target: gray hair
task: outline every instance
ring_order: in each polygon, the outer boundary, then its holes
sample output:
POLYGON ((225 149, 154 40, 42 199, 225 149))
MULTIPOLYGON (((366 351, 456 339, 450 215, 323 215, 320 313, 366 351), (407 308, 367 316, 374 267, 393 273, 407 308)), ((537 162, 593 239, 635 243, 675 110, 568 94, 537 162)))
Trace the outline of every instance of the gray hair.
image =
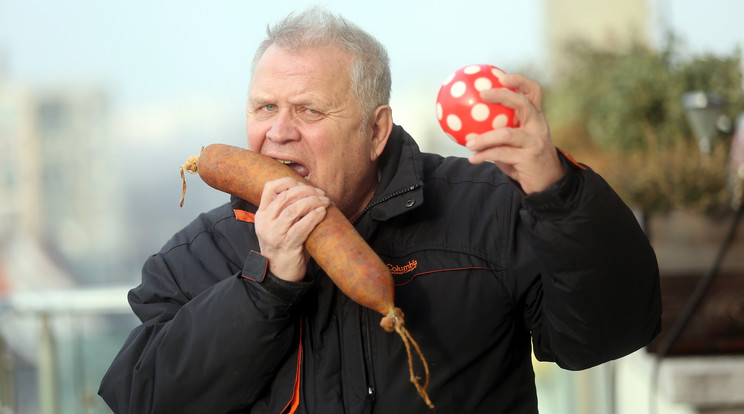
POLYGON ((389 104, 391 89, 391 76, 387 51, 380 42, 357 26, 343 18, 318 7, 313 7, 297 15, 291 13, 273 27, 267 27, 267 37, 259 46, 253 59, 252 73, 266 50, 272 45, 296 51, 306 48, 313 48, 329 46, 336 46, 352 55, 351 88, 364 113, 364 125, 377 106, 389 104))

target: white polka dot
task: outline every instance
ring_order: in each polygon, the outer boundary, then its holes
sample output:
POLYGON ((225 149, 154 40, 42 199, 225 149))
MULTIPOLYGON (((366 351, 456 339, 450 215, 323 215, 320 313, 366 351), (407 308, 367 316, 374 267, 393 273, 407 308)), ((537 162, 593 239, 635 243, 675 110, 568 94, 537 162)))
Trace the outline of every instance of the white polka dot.
POLYGON ((503 82, 503 78, 505 74, 506 73, 499 69, 494 67, 491 71, 495 77, 497 77, 502 84, 503 82))
POLYGON ((436 113, 437 119, 441 121, 443 116, 443 110, 441 104, 442 103, 437 102, 436 105, 436 113))
POLYGON ((480 134, 474 133, 468 133, 465 138, 466 142, 475 138, 480 134))
POLYGON ((471 115, 474 120, 481 122, 487 119, 490 113, 489 107, 485 104, 479 103, 472 107, 471 111, 471 115))
POLYGON ((492 88, 492 83, 490 79, 483 77, 479 77, 481 78, 476 79, 474 83, 475 89, 479 91, 487 90, 492 88))
POLYGON ((472 65, 463 69, 463 73, 470 75, 473 74, 478 73, 481 69, 481 67, 477 65, 472 65))
POLYGON ((446 122, 448 126, 448 127, 454 131, 459 131, 462 127, 462 123, 459 117, 453 114, 447 115, 446 122))
POLYGON ((452 73, 444 80, 443 85, 446 85, 450 83, 454 78, 456 74, 457 73, 452 73))
POLYGON ((457 98, 461 97, 466 91, 467 87, 464 81, 456 81, 452 86, 450 90, 452 97, 457 98))
POLYGON ((500 114, 493 119, 492 123, 492 127, 495 129, 502 128, 506 126, 508 122, 508 119, 506 115, 500 114))

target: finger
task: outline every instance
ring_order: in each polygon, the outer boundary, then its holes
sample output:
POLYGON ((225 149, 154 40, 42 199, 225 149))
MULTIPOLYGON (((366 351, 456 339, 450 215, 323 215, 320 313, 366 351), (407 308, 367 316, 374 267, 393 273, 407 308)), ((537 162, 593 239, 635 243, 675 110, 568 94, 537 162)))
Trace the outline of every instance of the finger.
POLYGON ((309 256, 304 247, 304 244, 311 233, 315 228, 325 217, 327 213, 327 207, 320 206, 311 210, 286 231, 287 232, 274 239, 274 244, 259 238, 260 249, 262 254, 269 258, 269 268, 272 273, 278 277, 288 280, 300 280, 304 277, 306 264, 309 258, 309 256))
POLYGON ((503 128, 487 132, 483 134, 472 137, 466 143, 466 147, 471 151, 475 153, 487 151, 493 148, 506 147, 516 150, 520 150, 524 155, 526 160, 534 158, 539 158, 541 154, 552 154, 555 150, 549 134, 549 130, 543 129, 543 125, 535 122, 531 128, 503 128))
POLYGON ((519 163, 522 159, 523 156, 520 148, 509 146, 495 146, 482 151, 472 153, 468 158, 469 161, 474 164, 479 164, 485 162, 494 162, 498 164, 514 165, 519 163))
MULTIPOLYGON (((283 221, 288 226, 292 226, 315 209, 320 207, 327 208, 330 204, 330 200, 327 196, 322 196, 316 193, 316 195, 309 195, 296 198, 293 196, 288 196, 289 201, 279 206, 275 206, 275 208, 280 208, 277 218, 278 221, 283 221)), ((288 190, 287 193, 291 192, 293 190, 288 190)), ((275 202, 274 205, 279 204, 275 202)))
POLYGON ((515 111, 515 116, 520 126, 530 122, 540 113, 539 111, 526 95, 521 93, 512 91, 504 88, 497 88, 480 91, 481 99, 487 102, 502 105, 515 111))
POLYGON ((277 179, 266 184, 262 194, 259 210, 267 212, 270 210, 274 212, 273 216, 277 216, 285 207, 304 197, 322 196, 326 195, 324 191, 301 182, 290 178, 277 179))
POLYGON ((266 210, 271 203, 282 193, 292 187, 298 185, 297 181, 291 178, 286 177, 270 181, 265 184, 262 192, 261 199, 258 206, 260 210, 266 210))
POLYGON ((310 194, 313 190, 325 195, 323 190, 309 185, 303 181, 299 181, 289 177, 284 177, 282 178, 267 182, 264 187, 262 195, 266 195, 269 199, 269 201, 283 192, 293 188, 300 188, 306 190, 310 194))
POLYGON ((324 220, 327 213, 327 207, 331 204, 327 202, 327 204, 316 207, 308 211, 292 225, 287 234, 287 238, 290 243, 304 244, 307 239, 316 226, 324 220))
POLYGON ((470 136, 467 138, 466 147, 469 151, 478 152, 483 151, 489 148, 503 146, 522 147, 527 144, 527 138, 520 133, 518 129, 510 128, 500 128, 478 135, 470 136))
POLYGON ((262 250, 277 251, 295 250, 302 247, 309 233, 307 229, 308 225, 314 226, 318 222, 312 218, 317 216, 316 210, 320 209, 325 210, 331 205, 330 199, 314 191, 315 196, 308 196, 297 198, 287 194, 291 192, 300 192, 294 187, 281 193, 270 204, 262 210, 257 211, 255 220, 257 233, 262 250), (286 201, 292 199, 291 203, 286 201), (307 224, 308 219, 311 224, 307 224))
MULTIPOLYGON (((290 179, 291 180, 278 180, 267 183, 262 194, 262 201, 256 213, 255 221, 256 225, 256 231, 263 248, 270 245, 278 248, 287 241, 287 235, 293 225, 311 210, 317 207, 330 205, 330 201, 321 190, 302 184, 290 179)), ((296 244, 298 240, 294 239, 291 244, 296 244)), ((298 242, 303 243, 304 239, 298 242)))
POLYGON ((316 208, 326 208, 331 204, 330 199, 324 196, 310 197, 304 197, 285 204, 283 202, 286 198, 281 195, 271 206, 267 212, 268 223, 267 230, 274 234, 278 239, 286 241, 294 245, 305 243, 305 238, 296 236, 294 228, 306 216, 312 212, 316 208))
POLYGON ((505 87, 515 89, 520 93, 526 96, 530 102, 534 105, 538 112, 542 112, 542 87, 538 82, 519 74, 507 74, 501 79, 502 83, 505 87))
POLYGON ((472 153, 469 158, 471 162, 476 163, 487 161, 491 161, 509 163, 523 162, 533 157, 535 152, 539 151, 544 146, 537 140, 537 136, 526 132, 522 129, 518 128, 501 128, 471 138, 465 145, 472 153))

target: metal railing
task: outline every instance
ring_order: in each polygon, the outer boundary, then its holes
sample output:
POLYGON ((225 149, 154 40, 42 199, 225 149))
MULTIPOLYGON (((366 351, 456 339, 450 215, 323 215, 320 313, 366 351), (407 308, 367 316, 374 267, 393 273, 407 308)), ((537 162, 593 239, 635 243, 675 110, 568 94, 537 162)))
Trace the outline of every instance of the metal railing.
POLYGON ((14 292, 0 298, 0 414, 33 413, 46 414, 111 413, 96 395, 97 386, 103 373, 136 321, 126 300, 129 287, 106 287, 59 290, 14 292))

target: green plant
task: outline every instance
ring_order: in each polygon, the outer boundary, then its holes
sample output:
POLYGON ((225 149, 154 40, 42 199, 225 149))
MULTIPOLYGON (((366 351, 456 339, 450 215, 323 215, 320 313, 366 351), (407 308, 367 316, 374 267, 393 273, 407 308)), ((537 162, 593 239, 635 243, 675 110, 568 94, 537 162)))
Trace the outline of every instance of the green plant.
POLYGON ((744 108, 744 93, 742 89, 741 52, 738 48, 728 56, 691 56, 682 54, 679 40, 671 37, 659 52, 637 44, 623 51, 608 51, 582 43, 571 44, 567 49, 568 70, 546 90, 545 108, 557 145, 600 172, 630 204, 649 212, 680 208, 698 211, 716 210, 725 205, 728 197, 726 186, 728 150, 730 143, 730 134, 720 133, 710 154, 701 155, 687 122, 681 100, 683 93, 693 90, 715 91, 724 98, 726 115, 733 120, 744 108))

